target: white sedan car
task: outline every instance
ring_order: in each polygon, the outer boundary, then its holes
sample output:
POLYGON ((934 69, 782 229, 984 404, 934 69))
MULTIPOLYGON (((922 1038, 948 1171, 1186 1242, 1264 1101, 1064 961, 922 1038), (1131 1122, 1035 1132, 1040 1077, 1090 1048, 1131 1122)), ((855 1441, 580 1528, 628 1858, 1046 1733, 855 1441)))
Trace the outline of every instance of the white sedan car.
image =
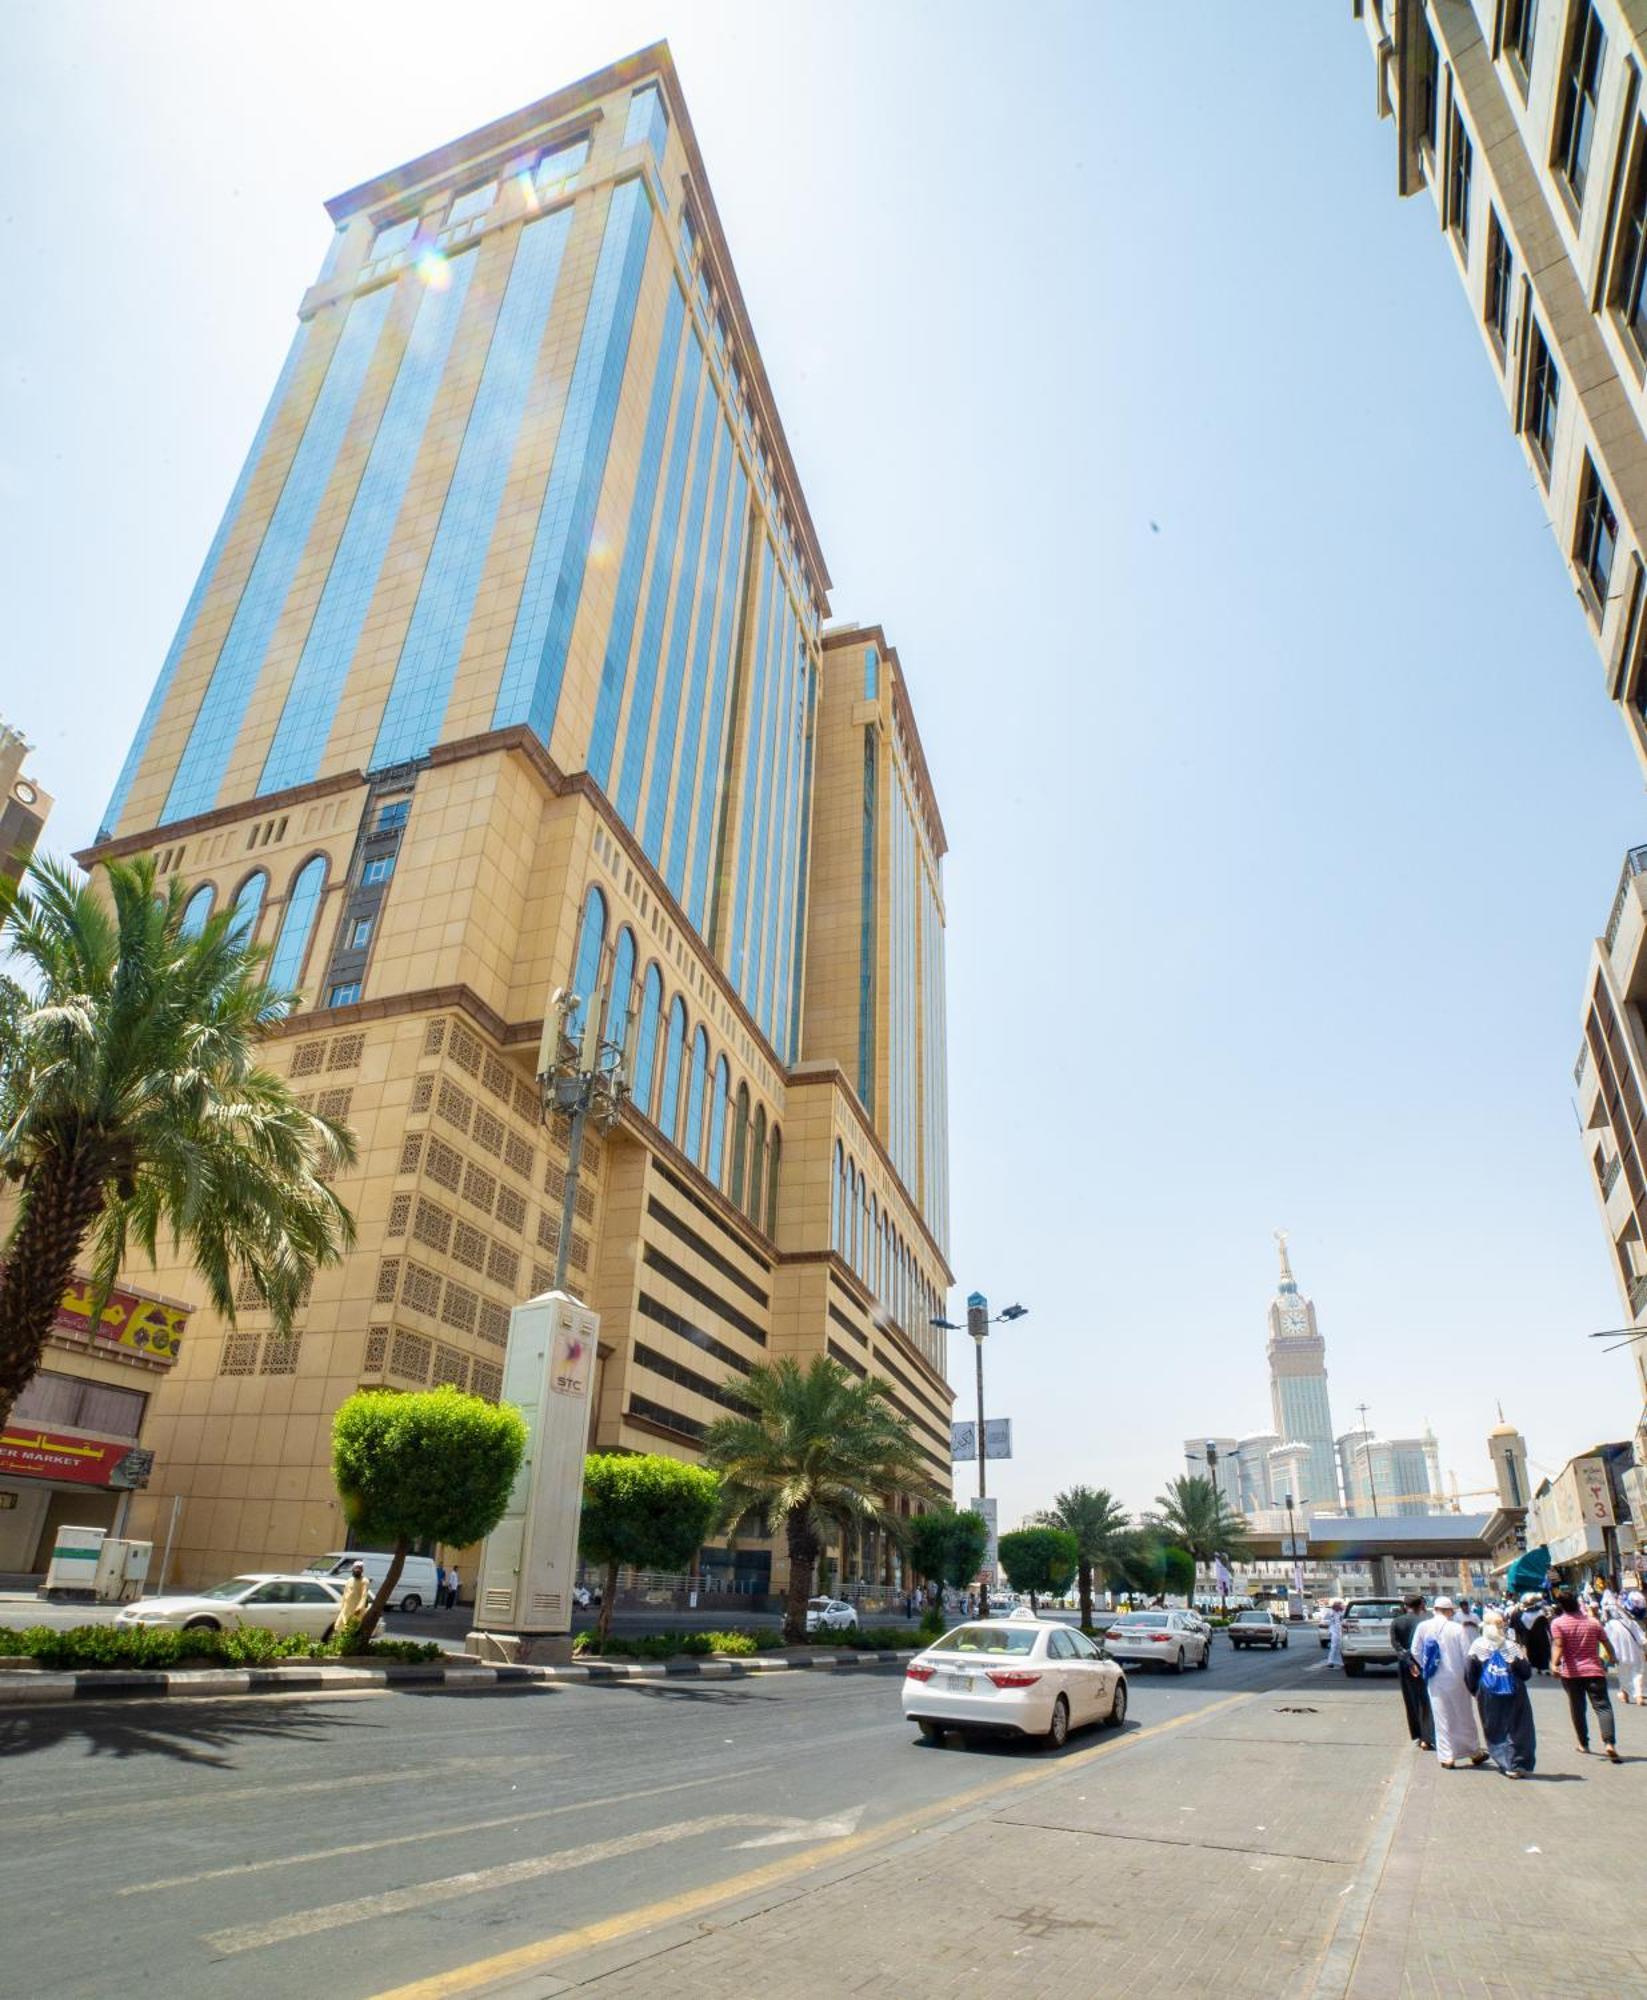
POLYGON ((814 1597, 808 1601, 806 1617, 806 1630, 810 1633, 818 1631, 855 1631, 860 1621, 855 1607, 847 1602, 826 1597, 814 1597))
POLYGON ((1203 1671, 1210 1665, 1212 1644, 1210 1630, 1202 1630, 1179 1610, 1151 1610, 1125 1613, 1112 1619, 1104 1635, 1106 1652, 1110 1657, 1136 1663, 1148 1663, 1182 1673, 1190 1662, 1203 1671))
POLYGON ((910 1661, 903 1684, 902 1708, 927 1742, 937 1743, 950 1728, 963 1734, 1039 1736, 1055 1749, 1063 1744, 1072 1728, 1095 1722, 1119 1726, 1125 1719, 1128 1696, 1125 1674, 1082 1633, 1066 1624, 1019 1612, 1010 1619, 962 1624, 910 1661))
POLYGON ((122 1608, 115 1621, 118 1625, 167 1627, 188 1630, 236 1630, 249 1627, 266 1628, 278 1634, 295 1634, 321 1639, 329 1634, 336 1620, 343 1582, 313 1576, 258 1573, 236 1577, 195 1595, 174 1595, 140 1599, 122 1608))

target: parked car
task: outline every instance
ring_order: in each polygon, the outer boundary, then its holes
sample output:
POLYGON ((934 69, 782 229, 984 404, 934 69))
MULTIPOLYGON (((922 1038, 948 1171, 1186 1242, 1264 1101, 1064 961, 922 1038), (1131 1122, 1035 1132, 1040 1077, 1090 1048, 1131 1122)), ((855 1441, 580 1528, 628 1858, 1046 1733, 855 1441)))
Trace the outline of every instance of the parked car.
POLYGON ((1210 1632, 1199 1630, 1182 1611, 1155 1610, 1127 1613, 1113 1619, 1103 1635, 1106 1654, 1113 1659, 1152 1664, 1181 1673, 1191 1661, 1202 1671, 1211 1665, 1212 1642, 1210 1632))
MULTIPOLYGON (((387 1609, 411 1613, 437 1603, 436 1563, 428 1557, 407 1555, 387 1609)), ((306 1565, 308 1574, 335 1577, 345 1582, 356 1562, 361 1564, 374 1593, 381 1584, 392 1561, 391 1553, 372 1551, 339 1551, 320 1556, 306 1565)))
POLYGON ((1044 1620, 1020 1610, 1011 1618, 964 1624, 949 1632, 909 1663, 903 1684, 902 1708, 927 1742, 938 1743, 948 1729, 969 1737, 983 1734, 1042 1737, 1053 1749, 1063 1745, 1071 1729, 1095 1722, 1120 1727, 1126 1716, 1128 1693, 1125 1673, 1081 1632, 1060 1621, 1044 1620))
POLYGON ((1238 1649, 1262 1646, 1272 1649, 1287 1649, 1291 1636, 1284 1622, 1268 1611, 1249 1609, 1237 1613, 1228 1628, 1232 1647, 1238 1649))
POLYGON ((163 1627, 187 1630, 235 1630, 261 1627, 282 1635, 297 1634, 321 1640, 331 1634, 341 1600, 341 1585, 315 1576, 256 1573, 236 1577, 201 1592, 140 1599, 123 1607, 116 1617, 116 1625, 163 1627))
POLYGON ((1396 1651, 1391 1632, 1391 1622, 1401 1609, 1400 1603, 1394 1598, 1351 1599, 1345 1610, 1341 1645, 1346 1676, 1361 1676, 1369 1664, 1396 1664, 1396 1651))
POLYGON ((806 1629, 809 1633, 817 1631, 851 1631, 858 1629, 859 1621, 855 1607, 847 1602, 826 1597, 816 1597, 809 1600, 806 1615, 806 1629))

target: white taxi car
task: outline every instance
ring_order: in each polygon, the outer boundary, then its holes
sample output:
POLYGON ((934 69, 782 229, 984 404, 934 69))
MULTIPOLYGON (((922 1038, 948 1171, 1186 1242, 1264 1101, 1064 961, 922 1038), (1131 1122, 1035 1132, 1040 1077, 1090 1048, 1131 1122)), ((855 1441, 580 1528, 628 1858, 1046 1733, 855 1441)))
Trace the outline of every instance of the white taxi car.
POLYGON ((1167 1609, 1127 1612, 1112 1618, 1104 1635, 1106 1652, 1110 1657, 1135 1663, 1150 1663, 1181 1674, 1191 1661, 1199 1670, 1210 1667, 1212 1646, 1210 1629, 1200 1630, 1182 1611, 1167 1609))
POLYGON ((815 1597, 808 1600, 806 1615, 806 1630, 810 1633, 820 1631, 851 1631, 857 1629, 859 1622, 856 1608, 848 1602, 827 1597, 815 1597))
POLYGON ((902 1690, 902 1709, 928 1743, 940 1742, 945 1733, 1039 1736, 1055 1749, 1063 1744, 1072 1728, 1095 1722, 1120 1726, 1126 1715, 1128 1692, 1124 1672, 1078 1629, 1021 1610, 1008 1619, 964 1623, 950 1631, 908 1664, 902 1690))
POLYGON ((116 1625, 169 1627, 187 1630, 237 1630, 249 1627, 266 1628, 280 1634, 299 1634, 317 1639, 327 1637, 335 1623, 341 1600, 341 1582, 310 1575, 253 1574, 241 1575, 196 1594, 142 1598, 125 1606, 116 1616, 116 1625))

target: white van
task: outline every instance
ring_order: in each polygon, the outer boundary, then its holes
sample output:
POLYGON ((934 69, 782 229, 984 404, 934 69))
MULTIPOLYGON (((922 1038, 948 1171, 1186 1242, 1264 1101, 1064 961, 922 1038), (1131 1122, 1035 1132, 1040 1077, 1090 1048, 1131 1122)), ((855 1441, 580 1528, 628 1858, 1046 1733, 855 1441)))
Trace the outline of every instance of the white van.
MULTIPOLYGON (((413 1612, 436 1605, 437 1585, 436 1566, 432 1559, 408 1554, 388 1607, 398 1611, 413 1612)), ((355 1551, 351 1552, 332 1552, 314 1559, 305 1567, 310 1574, 346 1579, 356 1562, 362 1564, 368 1581, 375 1591, 386 1575, 393 1558, 388 1552, 355 1551)))

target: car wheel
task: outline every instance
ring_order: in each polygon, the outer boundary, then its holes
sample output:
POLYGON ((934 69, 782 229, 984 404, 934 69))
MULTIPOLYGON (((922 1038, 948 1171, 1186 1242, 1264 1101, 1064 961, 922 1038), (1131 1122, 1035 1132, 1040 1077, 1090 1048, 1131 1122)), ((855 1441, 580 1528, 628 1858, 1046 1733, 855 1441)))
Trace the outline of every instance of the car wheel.
POLYGON ((1290 1647, 1290 1635, 1284 1635, 1281 1641, 1282 1650, 1290 1647))
POLYGON ((1109 1726, 1120 1728, 1124 1723, 1127 1710, 1127 1685, 1124 1678, 1118 1678, 1108 1719, 1109 1726))
POLYGON ((1174 1671, 1180 1675, 1185 1671, 1185 1653, 1181 1647, 1177 1653, 1174 1671))
POLYGON ((417 1593, 409 1593, 400 1599, 396 1609, 406 1613, 417 1613, 422 1607, 422 1599, 417 1593))
POLYGON ((183 1628, 185 1631, 206 1630, 216 1631, 222 1629, 218 1621, 211 1617, 197 1617, 187 1621, 183 1628))
POLYGON ((1069 1706, 1066 1698, 1061 1693, 1055 1700, 1050 1723, 1045 1740, 1048 1747, 1055 1750, 1063 1748, 1068 1739, 1070 1720, 1069 1706))
POLYGON ((1197 1669, 1205 1671, 1210 1668, 1211 1660, 1211 1651, 1210 1642, 1203 1646, 1197 1669))
POLYGON ((944 1726, 939 1722, 926 1718, 916 1718, 917 1727, 922 1741, 931 1745, 942 1745, 945 1733, 944 1726))

